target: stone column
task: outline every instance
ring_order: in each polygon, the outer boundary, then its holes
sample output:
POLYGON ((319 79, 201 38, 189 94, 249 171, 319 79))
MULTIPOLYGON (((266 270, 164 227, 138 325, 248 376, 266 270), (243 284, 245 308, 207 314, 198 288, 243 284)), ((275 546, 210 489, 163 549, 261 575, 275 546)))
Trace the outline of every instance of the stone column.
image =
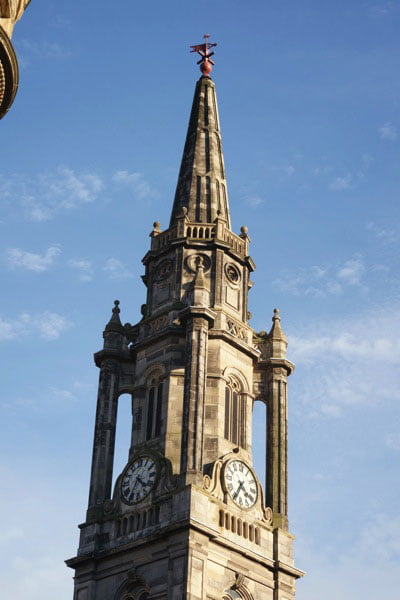
POLYGON ((115 301, 112 316, 103 333, 104 343, 103 350, 95 354, 95 362, 100 369, 92 461, 87 521, 95 520, 104 501, 111 497, 116 427, 121 363, 120 363, 125 343, 124 330, 119 317, 119 302, 115 301))
POLYGON ((179 316, 181 322, 186 323, 186 345, 182 432, 181 461, 181 473, 187 483, 195 482, 202 483, 203 453, 204 410, 207 372, 208 340, 208 331, 210 323, 213 324, 216 316, 208 307, 210 294, 204 275, 204 268, 202 258, 197 257, 196 274, 193 281, 190 299, 192 305, 181 312, 179 316))
POLYGON ((119 364, 116 360, 102 360, 100 372, 93 448, 91 474, 89 497, 88 515, 94 516, 95 508, 102 505, 105 500, 111 498, 111 492, 113 469, 116 426, 119 388, 119 364))
POLYGON ((288 506, 287 483, 288 479, 287 438, 288 411, 287 396, 287 377, 294 370, 294 365, 286 359, 287 340, 280 326, 279 311, 275 308, 272 328, 266 339, 267 357, 263 363, 267 408, 266 482, 266 504, 273 509, 273 522, 274 526, 287 530, 288 526, 288 506))
POLYGON ((267 455, 266 466, 266 504, 272 508, 274 515, 274 525, 287 529, 288 525, 287 494, 287 384, 287 372, 283 366, 271 364, 266 372, 267 402, 267 444, 266 451, 267 455))
POLYGON ((186 475, 186 482, 196 481, 202 472, 203 454, 203 433, 206 380, 208 335, 208 319, 192 313, 186 320, 186 346, 183 415, 182 432, 181 465, 181 473, 186 475))

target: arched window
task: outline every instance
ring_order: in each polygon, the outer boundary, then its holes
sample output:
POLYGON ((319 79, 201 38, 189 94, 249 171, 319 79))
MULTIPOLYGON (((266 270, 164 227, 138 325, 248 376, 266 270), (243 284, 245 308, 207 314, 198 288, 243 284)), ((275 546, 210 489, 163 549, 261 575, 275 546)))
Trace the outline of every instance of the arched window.
POLYGON ((234 444, 243 447, 245 446, 244 431, 244 417, 245 413, 244 401, 240 385, 236 378, 230 377, 225 388, 225 412, 224 435, 225 438, 234 444))
POLYGON ((133 577, 132 580, 126 581, 116 593, 115 600, 147 600, 149 597, 149 588, 145 581, 144 581, 142 577, 133 577))
POLYGON ((147 410, 146 433, 146 441, 160 436, 161 432, 162 399, 163 389, 163 384, 156 379, 153 379, 148 389, 147 402, 147 410))
MULTIPOLYGON (((237 599, 248 600, 254 600, 252 596, 243 583, 236 583, 230 588, 225 590, 221 600, 233 600, 237 599)), ((241 576, 239 579, 240 580, 241 576)))
POLYGON ((123 595, 121 600, 146 600, 149 598, 149 594, 147 591, 143 591, 143 587, 141 590, 137 592, 133 590, 129 591, 127 595, 123 595))

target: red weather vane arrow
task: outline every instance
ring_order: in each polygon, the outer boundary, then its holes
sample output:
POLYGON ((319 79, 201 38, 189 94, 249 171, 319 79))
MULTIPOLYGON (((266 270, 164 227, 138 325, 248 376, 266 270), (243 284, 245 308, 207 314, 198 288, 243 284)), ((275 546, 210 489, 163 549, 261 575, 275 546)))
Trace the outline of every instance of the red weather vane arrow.
POLYGON ((208 76, 211 71, 212 71, 212 67, 215 63, 211 60, 211 56, 213 56, 215 52, 209 52, 210 48, 214 47, 218 44, 214 43, 209 43, 208 38, 209 40, 210 34, 204 34, 205 43, 197 45, 190 46, 192 52, 196 52, 202 57, 196 64, 200 64, 200 69, 204 76, 208 76))

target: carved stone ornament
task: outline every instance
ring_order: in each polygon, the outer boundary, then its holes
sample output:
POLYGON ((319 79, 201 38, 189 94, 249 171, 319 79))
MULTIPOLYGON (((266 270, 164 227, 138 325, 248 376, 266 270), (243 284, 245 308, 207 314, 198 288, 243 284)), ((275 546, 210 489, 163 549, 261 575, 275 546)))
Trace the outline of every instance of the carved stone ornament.
POLYGON ((104 501, 103 506, 104 513, 107 515, 109 515, 113 513, 115 508, 112 500, 109 499, 104 501))
POLYGON ((241 277, 239 269, 232 263, 228 263, 226 264, 225 265, 225 273, 228 280, 228 281, 234 285, 237 285, 240 281, 241 277))
POLYGON ((248 342, 248 333, 246 329, 237 322, 231 318, 228 318, 226 322, 226 327, 227 331, 237 338, 246 342, 248 342))
POLYGON ((246 584, 246 579, 244 575, 243 574, 235 573, 235 581, 231 587, 231 590, 236 591, 237 591, 244 600, 253 600, 253 597, 249 592, 245 584, 246 584))
POLYGON ((232 586, 232 589, 237 590, 239 590, 244 584, 245 586, 245 577, 243 574, 235 573, 235 582, 232 586))
POLYGON ((195 274, 197 271, 199 259, 201 259, 203 268, 203 272, 207 272, 211 266, 211 261, 209 256, 203 253, 196 253, 190 255, 186 257, 185 264, 187 270, 192 273, 195 274))
POLYGON ((159 264, 156 269, 156 280, 158 281, 162 281, 170 277, 173 271, 173 261, 169 259, 166 259, 159 264))
POLYGON ((164 328, 168 325, 169 319, 168 315, 164 315, 152 320, 147 323, 147 335, 151 335, 159 331, 164 328))
POLYGON ((221 472, 223 464, 223 459, 219 459, 214 463, 211 478, 208 474, 203 477, 203 485, 204 489, 208 491, 212 496, 222 501, 223 501, 224 497, 224 493, 221 484, 221 472))

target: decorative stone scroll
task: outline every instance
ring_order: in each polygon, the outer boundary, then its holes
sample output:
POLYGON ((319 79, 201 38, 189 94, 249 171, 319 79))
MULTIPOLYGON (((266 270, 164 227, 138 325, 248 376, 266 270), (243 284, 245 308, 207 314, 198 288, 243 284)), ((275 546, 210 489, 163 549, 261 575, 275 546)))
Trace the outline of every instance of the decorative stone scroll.
POLYGON ((147 324, 148 330, 148 334, 152 335, 153 334, 159 331, 164 328, 168 325, 168 315, 163 315, 151 321, 147 324))

